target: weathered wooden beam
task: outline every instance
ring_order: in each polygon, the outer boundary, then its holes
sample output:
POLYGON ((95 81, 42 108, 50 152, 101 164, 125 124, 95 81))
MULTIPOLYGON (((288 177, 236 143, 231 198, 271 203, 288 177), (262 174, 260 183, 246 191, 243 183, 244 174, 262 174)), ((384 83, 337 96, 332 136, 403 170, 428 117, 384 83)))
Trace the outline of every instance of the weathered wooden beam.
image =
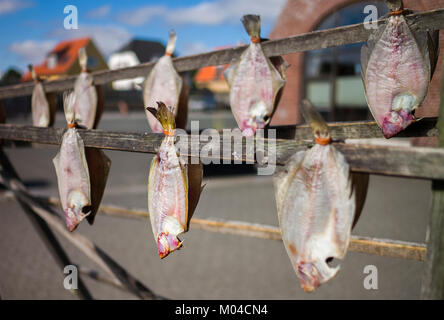
MULTIPOLYGON (((381 239, 366 237, 352 235, 349 246, 349 251, 384 256, 421 261, 425 259, 426 251, 425 244, 385 239, 381 239)), ((201 219, 193 217, 190 222, 191 228, 204 230, 214 232, 252 237, 269 240, 281 240, 281 233, 278 227, 267 225, 244 222, 219 219, 201 219)), ((100 213, 119 217, 141 219, 148 219, 149 215, 148 211, 133 209, 129 209, 116 206, 102 205, 99 210, 100 213)), ((51 198, 44 199, 50 204, 60 206, 60 201, 56 198, 51 198)))
MULTIPOLYGON (((360 143, 346 143, 338 142, 334 145, 344 154, 350 164, 353 171, 366 172, 376 174, 426 179, 444 178, 444 149, 406 146, 371 145, 360 143)), ((163 138, 162 134, 139 132, 114 132, 98 130, 79 130, 86 147, 91 147, 112 150, 147 153, 157 153, 159 147, 163 138)), ((59 145, 65 129, 61 128, 41 128, 29 126, 19 126, 4 124, 0 124, 0 139, 22 141, 54 145, 59 145)), ((303 126, 296 128, 300 140, 280 139, 274 140, 276 144, 275 152, 267 147, 271 140, 264 139, 264 149, 266 156, 275 157, 277 165, 283 165, 288 158, 296 152, 308 147, 312 139, 311 130, 303 126)), ((362 136, 369 137, 373 134, 379 137, 380 133, 373 124, 364 122, 358 123, 332 126, 332 134, 336 139, 359 138, 362 136), (369 130, 359 130, 363 127, 369 127, 369 130), (351 135, 342 137, 342 133, 351 135)), ((217 154, 206 157, 208 159, 231 160, 241 160, 245 162, 248 160, 245 153, 239 154, 232 152, 223 154, 224 144, 222 138, 220 144, 216 145, 217 154)), ((197 152, 193 154, 191 144, 186 152, 182 150, 182 155, 190 156, 199 155, 208 142, 201 142, 197 144, 197 152)), ((231 141, 231 150, 246 150, 247 142, 243 137, 240 141, 231 141)), ((424 120, 424 130, 417 130, 428 135, 433 134, 434 130, 430 125, 433 121, 424 120)), ((189 145, 193 139, 198 141, 199 136, 188 136, 189 145)), ((419 121, 415 126, 421 126, 419 121)), ((414 129, 407 129, 407 133, 414 129)))
MULTIPOLYGON (((444 178, 436 176, 432 183, 432 202, 427 235, 427 257, 422 281, 421 294, 421 299, 435 299, 444 300, 444 178)), ((444 82, 443 80, 441 91, 441 100, 439 112, 439 120, 437 125, 439 132, 439 148, 444 151, 444 82)), ((442 72, 444 73, 444 66, 442 72)))
MULTIPOLYGON (((356 24, 347 26, 312 32, 264 42, 263 47, 264 51, 267 56, 275 56, 288 54, 305 51, 320 49, 354 43, 359 43, 367 40, 371 30, 365 28, 363 24, 356 24)), ((246 46, 240 46, 238 47, 225 49, 194 55, 176 58, 173 61, 176 68, 179 72, 188 71, 206 66, 230 63, 232 59, 238 58, 246 46)), ((142 76, 146 76, 154 65, 154 62, 150 62, 131 67, 113 70, 99 71, 93 73, 94 83, 98 85, 108 83, 116 80, 134 78, 142 76)), ((407 16, 407 19, 414 21, 419 21, 419 26, 423 29, 444 29, 444 9, 438 9, 414 14, 407 16)), ((8 98, 27 95, 31 95, 34 83, 26 83, 24 84, 14 85, 0 88, 0 98, 8 98)), ((63 79, 44 82, 45 92, 59 92, 73 88, 75 76, 71 76, 63 79)), ((378 23, 384 24, 386 20, 380 20, 378 23)))

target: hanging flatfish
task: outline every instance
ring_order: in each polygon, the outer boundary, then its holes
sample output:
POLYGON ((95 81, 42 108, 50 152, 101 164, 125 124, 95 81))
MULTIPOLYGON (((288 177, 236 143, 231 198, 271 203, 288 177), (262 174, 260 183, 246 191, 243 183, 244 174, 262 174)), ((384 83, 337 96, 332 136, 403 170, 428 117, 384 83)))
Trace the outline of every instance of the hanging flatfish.
POLYGON ((199 200, 202 189, 202 177, 203 169, 202 164, 185 164, 178 156, 174 143, 175 125, 172 110, 167 108, 164 103, 158 102, 158 109, 148 108, 160 123, 166 135, 161 145, 157 154, 152 161, 149 175, 148 186, 148 205, 152 230, 158 249, 158 253, 161 258, 165 257, 170 253, 180 248, 182 243, 176 236, 187 231, 189 227, 189 222, 199 200))
POLYGON ((406 20, 404 16, 412 11, 402 9, 402 2, 398 0, 389 1, 388 5, 391 10, 386 24, 381 24, 377 30, 370 36, 367 45, 362 46, 361 57, 361 70, 367 102, 371 112, 386 138, 391 138, 415 121, 414 111, 421 105, 427 94, 429 83, 432 77, 438 56, 438 31, 425 31, 419 30, 417 21, 406 20))
POLYGON ((288 161, 285 167, 276 174, 274 180, 276 201, 282 238, 288 255, 304 291, 309 292, 314 291, 318 286, 334 277, 339 270, 339 266, 331 267, 328 263, 334 258, 343 259, 347 250, 354 219, 358 217, 363 206, 367 189, 368 175, 364 174, 352 176, 347 162, 343 155, 332 145, 328 127, 314 107, 307 101, 303 101, 302 108, 305 119, 310 123, 316 139, 316 143, 310 150, 296 152, 288 161))
MULTIPOLYGON (((144 105, 149 106, 155 106, 157 101, 162 101, 167 105, 172 107, 172 111, 175 117, 176 127, 185 129, 187 120, 188 98, 188 88, 183 80, 175 69, 171 57, 174 51, 177 37, 175 32, 171 29, 168 43, 166 49, 165 55, 158 60, 148 75, 143 86, 143 93, 144 105)), ((148 122, 153 132, 162 133, 162 128, 158 121, 149 111, 145 109, 148 122)))
POLYGON ((264 128, 270 121, 278 102, 278 97, 285 83, 285 72, 286 65, 281 57, 274 57, 272 61, 264 55, 260 42, 261 42, 260 33, 261 23, 260 16, 256 15, 245 15, 241 20, 245 28, 251 39, 251 43, 238 60, 233 61, 227 69, 224 74, 230 88, 230 101, 231 109, 239 127, 242 131, 244 136, 250 136, 254 135, 257 129, 264 128))
POLYGON ((57 103, 56 95, 52 94, 46 94, 44 90, 42 82, 39 79, 32 65, 29 65, 28 67, 34 81, 34 87, 32 95, 31 102, 32 118, 33 126, 42 127, 47 127, 52 126, 54 122, 57 103))
POLYGON ((59 152, 53 160, 54 165, 56 170, 60 199, 65 216, 66 224, 69 231, 73 231, 83 219, 89 215, 91 211, 91 201, 90 178, 83 141, 76 129, 74 106, 76 96, 72 93, 64 96, 64 102, 65 116, 69 127, 63 136, 59 152))
POLYGON ((96 123, 96 116, 98 100, 97 90, 93 83, 93 76, 87 72, 87 62, 88 58, 84 47, 79 49, 79 63, 82 69, 81 73, 76 80, 74 87, 75 101, 75 109, 76 123, 80 126, 88 129, 92 129, 96 123))

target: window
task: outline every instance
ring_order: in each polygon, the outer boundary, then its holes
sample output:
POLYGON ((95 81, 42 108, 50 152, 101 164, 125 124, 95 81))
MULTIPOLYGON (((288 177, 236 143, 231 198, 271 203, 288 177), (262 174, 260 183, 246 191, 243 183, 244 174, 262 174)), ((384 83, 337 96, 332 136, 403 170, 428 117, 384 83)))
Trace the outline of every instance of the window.
MULTIPOLYGON (((362 43, 311 51, 305 53, 305 68, 304 72, 305 82, 305 97, 311 100, 326 117, 330 121, 364 120, 368 118, 369 114, 360 73, 361 72, 360 55, 362 43)), ((383 1, 367 1, 365 2, 352 4, 338 9, 323 20, 315 30, 320 30, 358 23, 362 23, 366 15, 364 12, 364 6, 371 4, 377 6, 379 18, 389 12, 383 1)))

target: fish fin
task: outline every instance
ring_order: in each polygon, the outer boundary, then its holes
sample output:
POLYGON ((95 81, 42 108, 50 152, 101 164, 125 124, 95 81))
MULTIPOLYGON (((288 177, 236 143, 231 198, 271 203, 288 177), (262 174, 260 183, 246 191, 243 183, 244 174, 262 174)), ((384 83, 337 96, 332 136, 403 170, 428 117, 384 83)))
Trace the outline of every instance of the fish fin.
POLYGON ((73 124, 75 121, 75 102, 76 98, 74 93, 73 91, 63 92, 63 101, 65 117, 68 124, 73 124))
POLYGON ((178 102, 176 116, 175 118, 176 122, 176 127, 179 128, 184 129, 186 128, 188 113, 189 88, 185 81, 184 82, 182 78, 180 78, 181 83, 182 83, 178 102))
POLYGON ((146 109, 159 121, 165 131, 171 131, 176 128, 175 123, 175 118, 174 114, 171 109, 171 107, 167 107, 163 102, 157 102, 158 106, 158 108, 147 107, 146 109))
POLYGON ((403 9, 403 1, 401 0, 385 0, 387 8, 391 11, 397 11, 403 9))
POLYGON ((28 68, 31 74, 33 80, 35 81, 39 81, 39 79, 32 64, 30 64, 29 63, 28 68))
POLYGON ((85 154, 89 172, 90 177, 91 203, 91 213, 87 217, 87 221, 91 226, 94 222, 95 216, 98 211, 104 192, 111 164, 111 160, 109 159, 101 149, 87 147, 85 150, 85 154))
POLYGON ((171 56, 174 52, 175 47, 177 38, 177 36, 174 30, 172 29, 170 30, 169 39, 166 48, 166 54, 171 56))
POLYGON ((303 100, 300 105, 303 116, 305 120, 311 127, 315 138, 323 138, 330 139, 330 133, 327 124, 315 107, 311 103, 309 100, 303 100))
POLYGON ((365 81, 366 72, 368 64, 369 55, 369 51, 368 46, 364 44, 361 48, 361 76, 363 81, 365 81))
POLYGON ((254 15, 250 14, 248 15, 244 15, 241 20, 242 23, 246 31, 250 37, 251 38, 260 38, 261 24, 261 19, 259 15, 254 15))
POLYGON ((425 61, 429 64, 430 70, 430 80, 432 77, 437 63, 439 52, 438 53, 439 41, 439 30, 421 30, 419 22, 416 20, 405 20, 408 29, 416 41, 419 50, 423 56, 425 61))
POLYGON ((235 74, 235 70, 236 70, 240 63, 240 59, 233 59, 228 67, 224 70, 223 74, 230 88, 231 88, 232 83, 234 74, 235 74))
POLYGON ((188 164, 187 177, 188 175, 188 214, 186 228, 189 229, 189 224, 192 217, 199 201, 201 193, 203 189, 202 183, 203 175, 203 167, 202 162, 198 164, 188 164))
POLYGON ((96 112, 94 120, 93 129, 96 129, 101 118, 104 110, 104 105, 105 99, 104 90, 103 86, 99 85, 97 85, 96 87, 95 85, 97 95, 97 99, 96 112))
POLYGON ((293 177, 299 169, 301 165, 305 155, 306 151, 304 150, 295 153, 288 159, 283 167, 278 167, 274 176, 273 179, 275 191, 275 196, 278 212, 280 218, 281 205, 285 197, 286 192, 288 189, 293 177))
POLYGON ((355 194, 355 210, 354 219, 352 225, 352 230, 358 221, 365 203, 368 188, 369 180, 369 174, 365 173, 351 172, 352 186, 353 191, 355 194))
POLYGON ((79 59, 79 64, 82 70, 86 70, 87 66, 87 61, 88 59, 85 47, 81 47, 83 48, 80 48, 78 53, 79 59))
POLYGON ((429 48, 429 52, 430 66, 431 67, 430 71, 430 79, 431 79, 433 75, 436 68, 437 63, 439 54, 439 31, 435 30, 431 30, 433 31, 428 31, 428 43, 427 47, 429 48))

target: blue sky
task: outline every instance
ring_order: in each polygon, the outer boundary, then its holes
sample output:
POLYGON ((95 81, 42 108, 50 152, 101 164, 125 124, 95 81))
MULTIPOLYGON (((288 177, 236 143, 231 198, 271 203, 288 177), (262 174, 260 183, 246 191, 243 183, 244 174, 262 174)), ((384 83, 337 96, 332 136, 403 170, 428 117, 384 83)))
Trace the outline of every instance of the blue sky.
POLYGON ((159 40, 166 44, 169 29, 174 28, 178 35, 177 51, 181 56, 208 51, 218 46, 233 45, 243 42, 248 42, 248 37, 241 24, 240 19, 243 14, 252 13, 260 14, 262 18, 262 36, 268 35, 287 0, 172 0, 168 1, 132 0, 90 1, 22 0, 0 0, 0 29, 2 33, 0 40, 0 72, 5 72, 10 66, 24 71, 27 64, 41 62, 49 50, 60 40, 86 36, 92 36, 98 46, 106 57, 134 37, 159 40), (63 12, 65 5, 75 5, 78 10, 78 30, 64 30, 63 23, 66 16, 63 12))

